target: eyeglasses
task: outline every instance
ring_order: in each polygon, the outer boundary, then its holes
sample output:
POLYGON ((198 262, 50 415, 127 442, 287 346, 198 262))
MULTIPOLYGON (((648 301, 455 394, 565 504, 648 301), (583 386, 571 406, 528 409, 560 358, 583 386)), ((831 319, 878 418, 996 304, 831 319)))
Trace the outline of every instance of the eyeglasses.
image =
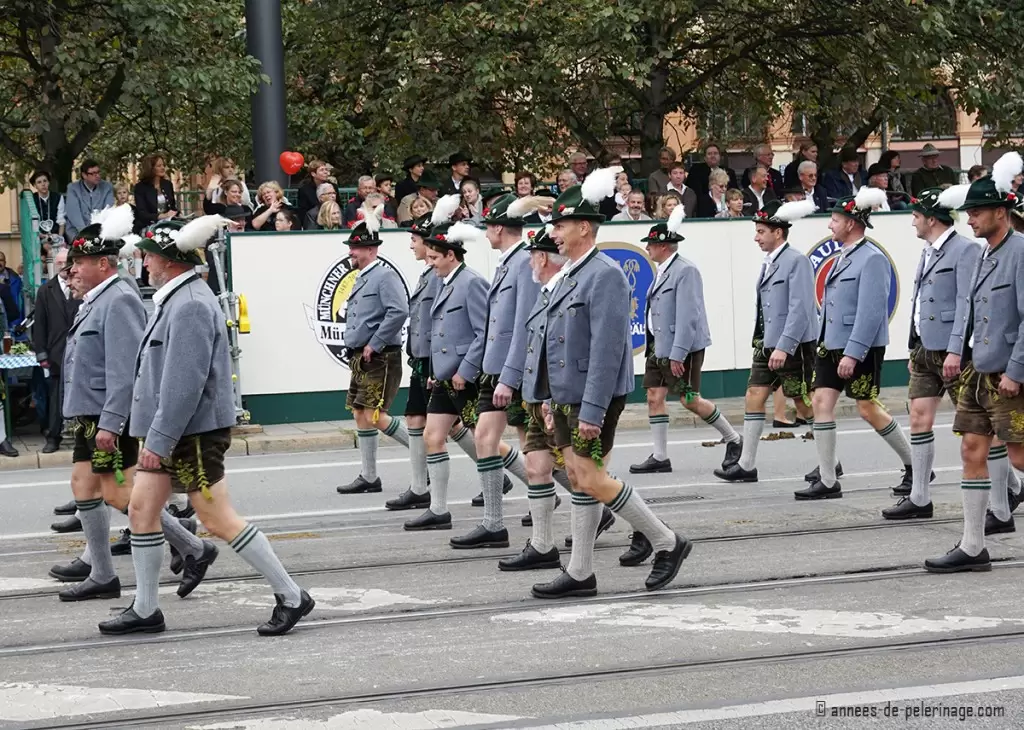
POLYGON ((99 176, 100 174, 100 169, 95 169, 97 170, 93 170, 87 171, 82 174, 89 176, 99 176))

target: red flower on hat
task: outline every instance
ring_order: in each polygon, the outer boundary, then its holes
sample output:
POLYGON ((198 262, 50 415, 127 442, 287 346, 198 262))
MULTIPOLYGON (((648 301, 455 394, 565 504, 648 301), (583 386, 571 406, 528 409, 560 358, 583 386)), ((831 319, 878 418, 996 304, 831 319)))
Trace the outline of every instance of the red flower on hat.
POLYGON ((444 242, 445 240, 446 242, 446 236, 443 234, 439 234, 436 236, 437 240, 444 242))
POLYGON ((919 202, 918 198, 914 197, 911 197, 911 204, 918 204, 919 202))
POLYGON ((150 239, 154 238, 154 233, 151 231, 146 231, 145 236, 146 238, 150 239))
POLYGON ((1010 202, 1015 202, 1017 201, 1017 197, 1015 193, 1011 192, 1008 192, 1010 193, 1007 193, 1007 200, 1010 202))
POLYGON ((559 212, 563 212, 566 208, 566 205, 563 204, 559 206, 559 212))
POLYGON ((78 238, 73 241, 72 246, 78 248, 82 247, 85 243, 85 239, 83 238, 78 238))
POLYGON ((855 200, 849 200, 844 206, 844 210, 847 212, 852 212, 855 208, 856 205, 855 200))
POLYGON ((483 217, 487 217, 488 216, 490 212, 490 208, 484 208, 482 212, 483 217))
POLYGON ((756 217, 762 219, 767 219, 769 216, 766 211, 759 211, 756 213, 756 217))
POLYGON ((532 239, 536 236, 537 232, 536 230, 530 230, 527 235, 528 235, 528 238, 532 239))

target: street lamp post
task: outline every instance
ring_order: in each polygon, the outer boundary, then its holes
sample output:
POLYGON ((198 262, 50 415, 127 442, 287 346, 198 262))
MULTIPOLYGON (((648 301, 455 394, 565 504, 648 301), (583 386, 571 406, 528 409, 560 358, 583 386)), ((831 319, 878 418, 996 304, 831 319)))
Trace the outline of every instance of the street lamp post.
POLYGON ((260 182, 275 180, 283 186, 288 181, 279 163, 279 156, 287 147, 287 130, 285 108, 285 90, 281 4, 280 0, 246 0, 246 40, 248 53, 262 63, 261 72, 271 79, 269 83, 262 83, 251 101, 253 145, 256 180, 260 182))

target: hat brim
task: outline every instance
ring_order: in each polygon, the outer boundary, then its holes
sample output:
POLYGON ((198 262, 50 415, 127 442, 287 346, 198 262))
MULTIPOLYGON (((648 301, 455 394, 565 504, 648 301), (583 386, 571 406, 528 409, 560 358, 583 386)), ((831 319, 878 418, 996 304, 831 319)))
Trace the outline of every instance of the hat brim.
POLYGON ((403 165, 403 170, 407 171, 416 166, 420 164, 426 164, 426 159, 420 156, 414 156, 406 160, 403 165))
POLYGON ((657 237, 653 237, 649 235, 641 238, 640 241, 644 243, 664 244, 677 243, 684 241, 684 237, 677 234, 667 234, 667 237, 663 239, 657 237))
POLYGON ((165 249, 151 239, 145 238, 136 245, 137 249, 146 253, 155 254, 174 262, 191 265, 201 265, 203 261, 196 251, 183 252, 175 246, 165 249))
POLYGON ((597 213, 575 212, 568 214, 561 214, 554 212, 550 222, 554 223, 563 220, 585 220, 598 223, 608 220, 603 214, 597 213))
POLYGON ((837 213, 863 224, 867 229, 873 229, 873 226, 869 219, 865 220, 850 212, 840 209, 833 208, 830 212, 837 213))
POLYGON ((762 219, 755 217, 750 220, 756 225, 759 224, 788 231, 792 226, 790 222, 773 219, 770 218, 762 219))
POLYGON ((967 211, 971 209, 1004 207, 1007 208, 1015 208, 1015 203, 1005 200, 985 200, 973 199, 968 198, 961 207, 956 210, 961 211, 967 211))
POLYGON ((97 250, 87 252, 73 247, 68 251, 68 260, 81 258, 115 256, 120 253, 120 246, 115 245, 113 246, 106 246, 97 250))

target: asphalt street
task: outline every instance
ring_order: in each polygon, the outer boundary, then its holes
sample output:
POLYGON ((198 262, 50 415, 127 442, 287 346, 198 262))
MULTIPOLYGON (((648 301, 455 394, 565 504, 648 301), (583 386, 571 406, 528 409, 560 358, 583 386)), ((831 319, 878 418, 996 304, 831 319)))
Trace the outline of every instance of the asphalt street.
MULTIPOLYGON (((858 728, 869 722, 923 728, 1008 728, 1024 726, 1024 623, 1021 538, 1015 533, 988 540, 995 567, 990 573, 941 576, 925 573, 921 563, 952 548, 961 535, 958 444, 945 413, 936 428, 935 518, 907 523, 886 523, 878 513, 895 502, 888 489, 900 481, 898 459, 863 421, 841 421, 838 451, 846 471, 843 500, 798 504, 791 495, 816 462, 813 442, 797 438, 761 443, 758 484, 729 485, 711 475, 725 452, 712 429, 681 428, 670 433, 671 474, 627 476, 627 467, 650 453, 647 432, 624 432, 611 458, 612 471, 627 477, 668 524, 697 543, 674 584, 655 594, 642 589, 650 565, 623 569, 616 558, 627 547, 629 528, 621 519, 597 543, 598 597, 551 602, 530 598, 530 585, 551 580, 558 571, 499 572, 496 560, 519 551, 531 534, 519 521, 528 508, 525 487, 519 483, 504 501, 511 548, 454 552, 446 541, 473 528, 481 513, 469 501, 479 490, 474 465, 453 446, 451 500, 453 532, 404 533, 400 524, 416 512, 386 512, 382 502, 406 488, 410 471, 403 448, 387 444, 380 451, 384 495, 339 496, 334 488, 358 474, 357 450, 228 459, 229 483, 237 508, 260 525, 300 584, 317 600, 317 608, 286 638, 260 639, 253 628, 269 616, 274 601, 268 586, 225 546, 203 585, 184 601, 173 595, 177 579, 165 568, 160 595, 168 632, 146 637, 102 638, 95 624, 131 604, 134 580, 130 556, 114 558, 124 589, 121 599, 67 605, 56 600, 61 585, 46 576, 51 564, 69 562, 82 548, 81 535, 58 536, 49 531, 52 506, 70 499, 67 468, 0 473, 0 728, 238 728, 246 730, 477 728, 858 728)), ((556 513, 556 535, 569 534, 567 498, 556 513)), ((118 515, 112 535, 127 522, 118 515)))

